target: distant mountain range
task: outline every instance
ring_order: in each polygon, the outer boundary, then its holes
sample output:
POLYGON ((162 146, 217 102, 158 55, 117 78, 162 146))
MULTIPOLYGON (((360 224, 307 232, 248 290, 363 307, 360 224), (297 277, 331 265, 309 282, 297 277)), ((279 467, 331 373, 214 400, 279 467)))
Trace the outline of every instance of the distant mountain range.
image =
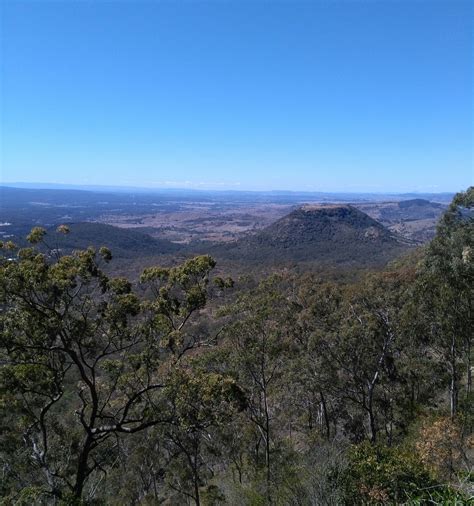
POLYGON ((33 183, 13 182, 0 184, 0 188, 11 188, 35 190, 80 191, 99 193, 114 193, 138 195, 173 195, 183 197, 189 196, 210 197, 218 199, 228 196, 234 198, 248 200, 263 199, 273 201, 288 201, 305 199, 323 201, 343 201, 347 202, 360 201, 374 201, 414 199, 418 198, 449 203, 452 199, 455 192, 352 192, 344 191, 334 192, 320 191, 258 190, 209 190, 189 188, 137 187, 131 186, 96 185, 84 185, 37 182, 33 183))

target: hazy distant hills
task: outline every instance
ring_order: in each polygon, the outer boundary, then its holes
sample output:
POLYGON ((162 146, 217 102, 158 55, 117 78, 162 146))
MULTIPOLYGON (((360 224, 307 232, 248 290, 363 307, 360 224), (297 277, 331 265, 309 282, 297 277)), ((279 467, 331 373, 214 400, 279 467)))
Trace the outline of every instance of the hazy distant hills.
POLYGON ((303 261, 307 262, 340 263, 367 265, 383 263, 411 247, 413 243, 390 231, 380 223, 361 211, 350 205, 308 205, 295 210, 254 235, 218 248, 217 253, 224 256, 255 263, 264 262, 274 263, 303 261))
POLYGON ((447 209, 447 205, 436 202, 433 202, 423 199, 418 198, 395 202, 357 204, 357 207, 364 212, 381 223, 392 231, 404 236, 406 238, 420 242, 426 242, 430 240, 434 237, 436 230, 436 225, 443 212, 447 209))
POLYGON ((376 208, 378 212, 376 214, 378 221, 382 222, 386 221, 432 219, 438 219, 447 206, 437 202, 433 202, 423 199, 418 198, 394 202, 380 203, 376 206, 373 204, 364 205, 360 204, 356 207, 368 213, 372 209, 376 208))
POLYGON ((403 210, 417 208, 423 208, 429 211, 434 208, 439 209, 437 208, 442 208, 442 205, 438 203, 428 201, 424 199, 418 198, 416 199, 406 200, 398 203, 398 207, 403 210))

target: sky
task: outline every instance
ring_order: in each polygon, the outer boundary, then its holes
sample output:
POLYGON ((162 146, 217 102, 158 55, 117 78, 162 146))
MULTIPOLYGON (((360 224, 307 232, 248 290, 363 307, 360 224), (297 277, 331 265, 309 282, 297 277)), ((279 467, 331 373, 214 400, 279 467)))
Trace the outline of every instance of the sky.
POLYGON ((473 10, 471 1, 447 0, 318 0, 299 2, 294 0, 134 1, 29 1, 1 0, 0 182, 36 182, 177 188, 378 192, 429 191, 460 191, 473 183, 473 10))

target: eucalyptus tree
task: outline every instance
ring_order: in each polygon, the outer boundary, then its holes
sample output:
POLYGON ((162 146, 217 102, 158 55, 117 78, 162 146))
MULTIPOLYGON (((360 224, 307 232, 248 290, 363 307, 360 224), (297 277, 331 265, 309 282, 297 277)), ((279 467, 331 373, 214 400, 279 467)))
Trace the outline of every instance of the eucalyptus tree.
POLYGON ((474 187, 470 187, 467 191, 457 194, 438 225, 436 236, 428 247, 420 272, 418 284, 418 302, 420 309, 420 315, 424 320, 426 334, 430 336, 430 344, 437 353, 450 378, 449 388, 450 410, 452 418, 457 414, 461 379, 466 376, 466 395, 469 400, 472 390, 472 366, 471 362, 474 319, 474 187))
POLYGON ((310 433, 316 427, 328 440, 336 435, 339 413, 341 407, 340 396, 334 394, 334 388, 337 372, 325 351, 328 342, 341 325, 341 306, 343 302, 343 291, 336 283, 326 282, 310 278, 301 280, 297 298, 299 307, 296 330, 294 334, 294 343, 297 351, 294 355, 289 374, 289 378, 292 384, 291 399, 294 407, 310 433))
POLYGON ((376 443, 381 429, 391 441, 394 426, 397 422, 395 415, 395 404, 404 397, 403 386, 404 380, 401 376, 402 363, 405 359, 403 349, 406 342, 406 328, 402 317, 408 283, 401 273, 383 273, 369 276, 358 283, 341 287, 325 284, 315 290, 307 308, 301 314, 308 336, 306 340, 313 364, 308 366, 302 374, 309 373, 308 382, 320 390, 322 411, 326 432, 330 434, 330 421, 334 426, 333 434, 343 428, 356 442, 366 437, 376 443))
MULTIPOLYGON (((62 256, 45 248, 45 229, 37 228, 27 237, 32 246, 16 250, 16 257, 11 257, 16 246, 7 244, 8 252, 0 261, 0 380, 2 446, 1 450, 7 484, 1 492, 5 495, 19 493, 56 500, 91 500, 97 492, 97 484, 115 462, 122 438, 159 426, 176 426, 176 419, 169 387, 176 365, 187 352, 203 343, 193 326, 207 302, 209 278, 215 263, 209 256, 196 257, 172 268, 153 267, 145 270, 137 287, 124 278, 111 278, 104 273, 104 266, 113 257, 107 248, 89 249, 62 256)), ((222 388, 218 380, 207 387, 222 388)), ((67 227, 61 226, 58 233, 68 233, 67 227)))
MULTIPOLYGON (((258 469, 262 455, 265 472, 266 490, 267 499, 271 501, 271 493, 274 470, 273 457, 276 449, 277 431, 278 395, 287 387, 284 374, 287 351, 292 337, 289 323, 292 317, 289 302, 278 288, 279 278, 274 277, 262 282, 251 294, 244 294, 228 309, 232 319, 224 331, 227 368, 228 372, 233 375, 245 394, 247 406, 245 413, 253 429, 253 448, 250 452, 258 469)), ((241 429, 246 432, 246 426, 241 429)))
POLYGON ((166 395, 171 401, 175 423, 160 427, 158 430, 162 432, 164 443, 173 472, 166 473, 166 485, 183 498, 190 498, 197 506, 201 505, 201 489, 214 474, 214 465, 221 452, 215 430, 230 423, 235 415, 246 407, 246 401, 242 391, 231 378, 218 373, 209 372, 195 366, 188 361, 175 369, 166 388, 166 395))

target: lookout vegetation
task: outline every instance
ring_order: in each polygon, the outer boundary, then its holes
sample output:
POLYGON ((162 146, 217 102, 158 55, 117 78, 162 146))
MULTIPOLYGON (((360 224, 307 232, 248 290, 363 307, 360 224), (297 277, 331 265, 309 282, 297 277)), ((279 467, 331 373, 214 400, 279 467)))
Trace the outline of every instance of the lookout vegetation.
MULTIPOLYGON (((146 268, 138 280, 111 277, 109 265, 114 253, 105 247, 81 249, 67 256, 47 246, 53 233, 37 227, 28 235, 29 246, 21 248, 10 242, 1 245, 0 279, 0 505, 56 504, 61 505, 249 505, 466 504, 473 495, 473 441, 472 344, 474 285, 474 187, 457 195, 440 221, 434 241, 381 269, 347 279, 330 281, 314 274, 277 273, 265 279, 215 277, 215 261, 207 254, 189 259, 177 266, 146 268)), ((69 235, 68 226, 59 226, 57 234, 69 235)))

